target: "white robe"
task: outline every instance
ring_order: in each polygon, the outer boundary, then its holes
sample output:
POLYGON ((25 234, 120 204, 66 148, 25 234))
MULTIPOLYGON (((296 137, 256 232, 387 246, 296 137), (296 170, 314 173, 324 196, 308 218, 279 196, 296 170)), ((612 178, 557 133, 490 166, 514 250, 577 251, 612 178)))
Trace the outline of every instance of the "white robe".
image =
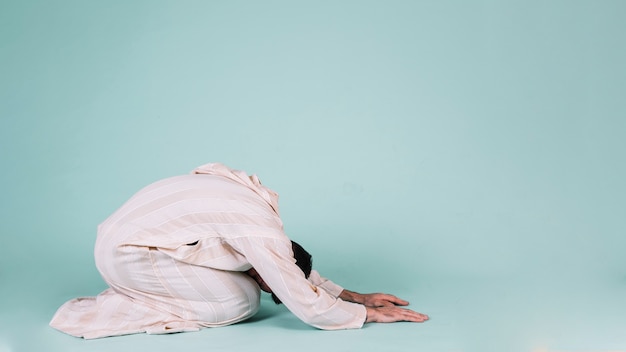
POLYGON ((258 311, 260 290, 256 282, 243 272, 253 267, 290 311, 307 324, 322 329, 340 329, 361 328, 366 318, 366 307, 339 299, 342 288, 313 271, 307 281, 293 258, 290 240, 284 233, 278 210, 278 195, 262 185, 256 175, 249 176, 241 171, 232 170, 221 164, 207 164, 196 169, 189 175, 173 177, 153 183, 137 193, 99 226, 95 249, 96 266, 110 287, 96 297, 80 298, 69 301, 59 308, 49 325, 76 337, 95 338, 143 332, 162 333, 198 330, 203 327, 224 326, 247 319, 258 311))

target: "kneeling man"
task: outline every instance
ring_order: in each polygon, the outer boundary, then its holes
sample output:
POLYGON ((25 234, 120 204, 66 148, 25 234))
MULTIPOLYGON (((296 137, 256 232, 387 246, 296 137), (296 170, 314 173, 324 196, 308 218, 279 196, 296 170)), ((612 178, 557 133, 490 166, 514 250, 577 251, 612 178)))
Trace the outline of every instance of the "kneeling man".
POLYGON ((282 303, 302 321, 317 328, 329 330, 359 328, 366 322, 425 321, 428 316, 397 306, 405 306, 409 303, 389 294, 361 294, 347 290, 320 276, 311 266, 311 256, 301 247, 286 236, 279 215, 277 194, 260 183, 258 177, 215 163, 199 167, 190 174, 161 180, 140 190, 99 226, 95 248, 96 267, 110 287, 95 297, 73 299, 61 306, 50 323, 52 327, 77 337, 94 338, 143 332, 152 333, 166 333, 197 330, 201 328, 223 326, 242 321, 254 315, 259 309, 260 289, 270 293, 275 302, 282 303))

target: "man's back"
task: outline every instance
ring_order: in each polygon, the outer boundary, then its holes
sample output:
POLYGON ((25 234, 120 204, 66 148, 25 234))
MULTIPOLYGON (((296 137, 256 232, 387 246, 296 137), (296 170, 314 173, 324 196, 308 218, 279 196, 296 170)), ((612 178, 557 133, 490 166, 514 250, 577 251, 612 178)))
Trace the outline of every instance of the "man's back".
POLYGON ((271 206, 249 187, 219 175, 193 174, 168 178, 154 183, 140 190, 98 227, 98 241, 119 245, 137 245, 161 247, 171 249, 209 237, 227 237, 247 235, 282 236, 282 222, 271 206))

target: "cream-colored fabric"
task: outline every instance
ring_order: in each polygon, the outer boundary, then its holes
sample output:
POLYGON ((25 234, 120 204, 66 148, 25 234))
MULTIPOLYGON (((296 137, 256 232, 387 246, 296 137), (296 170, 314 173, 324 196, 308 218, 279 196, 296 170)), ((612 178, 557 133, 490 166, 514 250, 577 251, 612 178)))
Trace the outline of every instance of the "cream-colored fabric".
POLYGON ((249 176, 241 171, 232 170, 221 164, 208 164, 194 170, 192 174, 174 177, 153 183, 137 193, 99 226, 95 249, 96 266, 110 288, 95 297, 73 299, 61 306, 49 325, 71 335, 93 338, 142 332, 161 333, 198 330, 203 327, 230 325, 248 318, 258 311, 260 291, 256 282, 243 272, 254 267, 290 311, 307 324, 323 329, 345 329, 361 327, 367 315, 364 306, 337 299, 342 288, 313 271, 307 280, 295 263, 289 238, 285 235, 278 211, 278 195, 262 185, 255 175, 249 176))

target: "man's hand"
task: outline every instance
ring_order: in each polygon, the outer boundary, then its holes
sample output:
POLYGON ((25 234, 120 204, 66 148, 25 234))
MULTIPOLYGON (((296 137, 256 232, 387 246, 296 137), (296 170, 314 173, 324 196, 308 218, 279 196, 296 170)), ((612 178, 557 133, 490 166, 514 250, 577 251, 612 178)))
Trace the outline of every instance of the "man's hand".
POLYGON ((360 303, 368 307, 384 307, 405 306, 409 305, 409 302, 401 299, 393 295, 380 293, 373 293, 371 294, 360 294, 360 303))
POLYGON ((387 323, 404 321, 411 322, 423 322, 428 320, 428 316, 408 309, 392 306, 394 307, 366 307, 367 312, 366 323, 370 322, 387 323))
POLYGON ((381 293, 362 294, 344 289, 341 293, 339 297, 343 300, 364 305, 368 307, 393 307, 398 305, 403 306, 407 306, 409 302, 401 299, 393 295, 381 293))
POLYGON ((381 293, 362 294, 344 289, 341 293, 339 297, 343 300, 361 304, 365 306, 367 311, 367 315, 366 322, 371 322, 386 323, 403 321, 414 322, 423 322, 429 319, 428 316, 405 308, 401 308, 397 306, 406 306, 410 303, 393 295, 381 293))

